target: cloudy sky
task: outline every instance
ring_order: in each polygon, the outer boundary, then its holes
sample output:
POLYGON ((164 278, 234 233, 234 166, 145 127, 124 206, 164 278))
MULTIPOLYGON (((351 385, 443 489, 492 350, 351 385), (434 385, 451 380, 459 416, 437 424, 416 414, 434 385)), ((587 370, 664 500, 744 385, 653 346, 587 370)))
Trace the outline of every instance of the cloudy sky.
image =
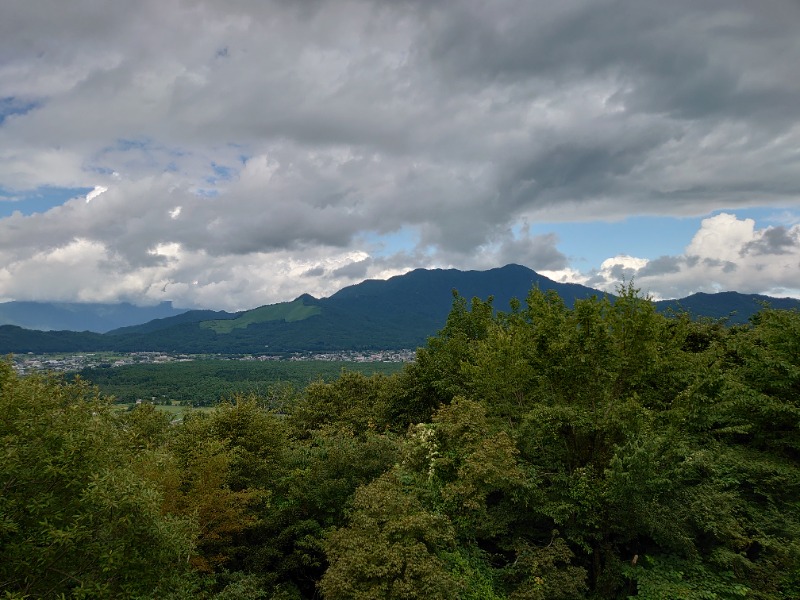
POLYGON ((366 278, 383 278, 420 267, 490 268, 515 262, 557 279, 612 290, 624 276, 657 298, 681 297, 697 291, 734 290, 800 298, 800 3, 795 0, 492 0, 117 0, 3 0, 0 4, 0 300, 51 300, 152 303, 171 299, 176 306, 242 309, 292 299, 305 291, 321 297, 366 278))

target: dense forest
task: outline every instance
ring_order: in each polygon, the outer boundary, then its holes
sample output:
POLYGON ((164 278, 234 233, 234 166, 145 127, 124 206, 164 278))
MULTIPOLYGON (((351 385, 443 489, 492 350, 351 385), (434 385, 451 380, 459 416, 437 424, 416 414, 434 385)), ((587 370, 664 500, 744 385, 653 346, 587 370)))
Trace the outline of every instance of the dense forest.
POLYGON ((495 312, 491 302, 456 297, 445 326, 398 375, 344 373, 335 381, 313 383, 277 412, 256 395, 233 397, 213 411, 188 415, 179 425, 149 405, 121 413, 87 383, 37 375, 19 378, 8 364, 0 366, 0 592, 7 598, 111 598, 306 599, 407 599, 542 600, 579 598, 772 599, 800 597, 800 312, 765 309, 744 326, 660 314, 630 286, 615 299, 580 299, 569 309, 556 294, 532 290, 524 303, 513 302, 507 312, 495 312))
POLYGON ((392 374, 402 369, 401 362, 367 362, 316 360, 302 360, 246 361, 206 359, 162 364, 138 364, 115 367, 82 369, 77 375, 98 387, 102 394, 114 397, 115 402, 130 403, 139 399, 154 400, 156 404, 176 402, 192 406, 214 406, 222 399, 245 395, 256 395, 263 406, 279 410, 285 402, 293 402, 293 391, 304 389, 312 381, 334 379, 344 370, 370 375, 375 373, 392 374))

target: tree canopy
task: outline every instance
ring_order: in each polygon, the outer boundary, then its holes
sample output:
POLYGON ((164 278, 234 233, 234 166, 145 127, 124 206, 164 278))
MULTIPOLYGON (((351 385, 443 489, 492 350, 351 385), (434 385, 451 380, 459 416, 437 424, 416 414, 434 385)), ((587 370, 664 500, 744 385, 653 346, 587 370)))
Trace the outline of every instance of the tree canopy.
POLYGON ((194 413, 178 424, 148 405, 119 414, 88 385, 41 376, 18 378, 7 364, 0 367, 0 433, 4 455, 0 465, 0 591, 11 597, 126 597, 324 599, 451 598, 501 600, 580 598, 772 599, 800 597, 800 313, 765 308, 745 326, 662 314, 631 285, 613 298, 588 298, 567 307, 557 295, 536 290, 500 313, 489 300, 456 298, 445 326, 400 374, 369 376, 352 372, 299 389, 278 413, 256 395, 236 395, 209 414, 194 413))

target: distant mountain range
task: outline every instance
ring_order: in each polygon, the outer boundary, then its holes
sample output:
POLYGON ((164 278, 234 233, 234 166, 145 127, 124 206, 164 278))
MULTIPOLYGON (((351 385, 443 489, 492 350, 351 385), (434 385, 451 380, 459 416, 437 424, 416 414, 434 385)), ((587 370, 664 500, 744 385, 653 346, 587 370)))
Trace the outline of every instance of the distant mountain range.
POLYGON ((737 292, 728 291, 711 294, 707 293, 696 293, 682 299, 659 301, 655 303, 659 311, 672 310, 683 310, 697 317, 705 317, 715 319, 728 319, 728 323, 746 323, 751 316, 767 305, 771 308, 785 310, 800 309, 800 300, 791 298, 777 298, 754 294, 742 294, 737 292))
MULTIPOLYGON (((279 303, 237 313, 204 310, 180 311, 161 304, 159 310, 178 312, 101 333, 89 331, 39 331, 13 324, 0 326, 0 353, 43 352, 71 352, 101 350, 132 351, 158 351, 192 353, 266 353, 360 349, 393 349, 418 347, 443 326, 452 305, 454 288, 465 298, 494 296, 494 308, 507 311, 511 298, 523 300, 533 286, 554 291, 570 306, 578 299, 603 294, 597 290, 576 284, 557 283, 519 264, 485 271, 433 270, 418 269, 386 280, 369 280, 343 289, 327 298, 318 299, 306 294, 290 302, 279 303)), ((725 292, 717 294, 695 294, 686 298, 655 303, 659 310, 684 310, 695 316, 726 318, 731 322, 745 322, 766 303, 775 308, 800 308, 800 300, 725 292)))
POLYGON ((128 303, 107 304, 93 303, 47 303, 27 301, 0 302, 0 325, 14 325, 28 329, 45 330, 93 331, 101 333, 126 326, 140 324, 151 320, 174 316, 185 312, 189 309, 173 309, 171 302, 163 302, 154 306, 139 307, 128 303))

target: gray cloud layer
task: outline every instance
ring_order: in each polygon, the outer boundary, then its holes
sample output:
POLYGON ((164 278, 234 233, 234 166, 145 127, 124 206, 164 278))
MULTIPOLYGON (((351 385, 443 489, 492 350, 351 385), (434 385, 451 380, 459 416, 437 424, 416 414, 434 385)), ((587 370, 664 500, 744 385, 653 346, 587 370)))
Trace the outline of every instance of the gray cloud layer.
MULTIPOLYGON (((527 223, 618 218, 633 214, 702 215, 718 207, 797 206, 800 195, 800 36, 800 5, 793 0, 768 0, 760 3, 623 1, 274 1, 148 0, 132 3, 80 0, 51 3, 7 0, 0 9, 0 186, 17 197, 45 186, 109 188, 90 202, 78 198, 42 214, 0 218, 0 297, 120 298, 155 301, 169 296, 188 304, 239 308, 274 301, 305 291, 325 293, 365 276, 381 277, 418 266, 447 265, 472 268, 519 262, 540 270, 560 271, 569 267, 554 235, 530 236, 527 223), (406 235, 406 246, 380 253, 374 241, 386 235, 406 235), (57 275, 65 264, 72 264, 70 278, 57 275), (303 273, 317 276, 312 290, 303 273)), ((732 265, 751 255, 791 256, 797 240, 787 229, 772 229, 743 248, 732 265)), ((649 262, 646 273, 684 273, 687 261, 670 257, 649 262)))

